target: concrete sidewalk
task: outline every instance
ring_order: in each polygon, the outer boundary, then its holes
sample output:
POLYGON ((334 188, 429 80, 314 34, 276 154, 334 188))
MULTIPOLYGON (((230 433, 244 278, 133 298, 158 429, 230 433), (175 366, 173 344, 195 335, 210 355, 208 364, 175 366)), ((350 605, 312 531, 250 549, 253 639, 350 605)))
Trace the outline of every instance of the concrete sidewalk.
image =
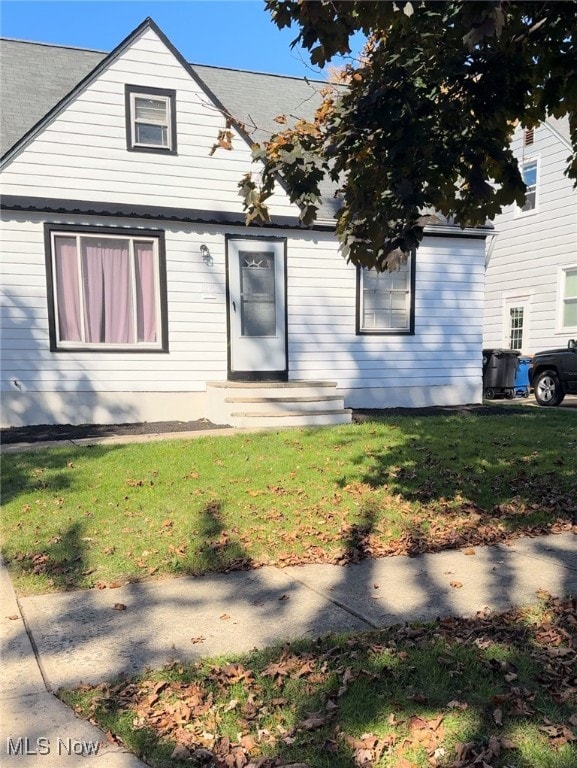
POLYGON ((3 567, 1 628, 3 653, 1 764, 24 766, 103 766, 133 768, 143 763, 108 743, 101 732, 76 718, 52 693, 60 687, 107 680, 122 672, 129 674, 174 660, 192 661, 203 656, 245 651, 304 636, 313 638, 331 632, 362 631, 411 620, 431 620, 441 616, 468 616, 486 607, 499 611, 534 601, 540 588, 558 596, 577 593, 577 535, 569 533, 533 538, 521 538, 509 544, 408 557, 389 557, 348 566, 314 565, 279 568, 269 567, 247 572, 133 584, 114 589, 94 590, 27 597, 16 600, 3 567), (8 755, 19 744, 38 754, 8 755), (103 742, 96 757, 87 753, 92 743, 103 742))

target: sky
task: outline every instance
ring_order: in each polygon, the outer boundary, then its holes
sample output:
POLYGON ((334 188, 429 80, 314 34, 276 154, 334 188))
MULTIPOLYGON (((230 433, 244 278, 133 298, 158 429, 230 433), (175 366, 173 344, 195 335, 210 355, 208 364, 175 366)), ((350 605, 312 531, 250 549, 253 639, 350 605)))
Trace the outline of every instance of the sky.
POLYGON ((0 0, 0 35, 9 38, 66 45, 109 52, 148 16, 153 19, 188 62, 312 78, 323 78, 323 73, 316 67, 311 67, 305 51, 289 48, 297 32, 288 29, 278 30, 264 6, 263 0, 0 0))

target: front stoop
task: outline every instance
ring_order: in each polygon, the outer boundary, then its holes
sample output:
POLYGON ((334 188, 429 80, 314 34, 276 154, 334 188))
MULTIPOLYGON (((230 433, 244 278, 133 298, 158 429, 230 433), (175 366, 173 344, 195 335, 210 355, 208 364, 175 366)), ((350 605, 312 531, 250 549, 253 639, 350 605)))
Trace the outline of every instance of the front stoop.
POLYGON ((316 381, 290 381, 288 382, 207 382, 208 419, 216 424, 227 424, 241 428, 280 428, 290 426, 300 426, 331 425, 351 423, 352 409, 345 408, 343 397, 336 392, 336 382, 316 381))

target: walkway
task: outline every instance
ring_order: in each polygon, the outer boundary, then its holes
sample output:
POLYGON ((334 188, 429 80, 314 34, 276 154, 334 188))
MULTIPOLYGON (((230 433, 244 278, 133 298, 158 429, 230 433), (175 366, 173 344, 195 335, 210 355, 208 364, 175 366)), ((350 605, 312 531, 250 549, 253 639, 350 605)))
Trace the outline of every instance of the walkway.
POLYGON ((131 673, 175 659, 191 662, 203 656, 245 651, 302 636, 315 637, 334 631, 361 631, 411 620, 432 620, 439 616, 470 615, 486 607, 500 611, 514 605, 534 602, 540 589, 558 596, 577 592, 577 535, 567 533, 536 538, 521 538, 510 544, 405 557, 390 557, 347 566, 313 565, 284 568, 269 567, 247 572, 133 584, 114 589, 93 590, 16 598, 4 567, 0 568, 2 663, 0 764, 19 767, 86 766, 113 768, 136 768, 143 763, 108 742, 102 732, 75 717, 52 693, 62 686, 105 681, 122 672, 131 673), (103 742, 96 756, 88 754, 98 742, 103 742))

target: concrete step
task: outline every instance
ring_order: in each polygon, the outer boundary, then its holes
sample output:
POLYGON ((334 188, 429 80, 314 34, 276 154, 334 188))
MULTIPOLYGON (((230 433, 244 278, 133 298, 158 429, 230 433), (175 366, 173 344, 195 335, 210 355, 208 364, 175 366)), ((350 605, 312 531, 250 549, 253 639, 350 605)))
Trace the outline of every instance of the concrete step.
POLYGON ((333 395, 326 397, 300 397, 296 396, 288 397, 225 397, 224 406, 233 417, 235 411, 244 411, 246 415, 250 413, 262 413, 284 415, 288 413, 297 413, 304 414, 328 410, 344 410, 344 401, 342 396, 333 395))
POLYGON ((342 396, 336 395, 332 395, 324 397, 303 397, 296 395, 295 396, 281 397, 240 397, 232 396, 224 398, 226 403, 269 403, 273 402, 284 403, 309 403, 333 401, 343 401, 342 396))
POLYGON ((311 412, 294 412, 278 413, 256 412, 233 412, 230 417, 231 425, 240 428, 277 428, 307 426, 325 426, 351 423, 352 409, 339 409, 337 410, 327 410, 311 412))
POLYGON ((281 382, 207 382, 207 391, 217 394, 222 392, 224 397, 272 397, 276 398, 289 397, 322 397, 334 395, 336 390, 336 382, 304 381, 281 382))
POLYGON ((215 423, 226 423, 236 427, 250 428, 317 425, 347 423, 351 421, 351 411, 344 408, 344 398, 336 392, 336 382, 312 381, 293 381, 289 382, 212 382, 207 385, 209 410, 208 418, 215 423))

